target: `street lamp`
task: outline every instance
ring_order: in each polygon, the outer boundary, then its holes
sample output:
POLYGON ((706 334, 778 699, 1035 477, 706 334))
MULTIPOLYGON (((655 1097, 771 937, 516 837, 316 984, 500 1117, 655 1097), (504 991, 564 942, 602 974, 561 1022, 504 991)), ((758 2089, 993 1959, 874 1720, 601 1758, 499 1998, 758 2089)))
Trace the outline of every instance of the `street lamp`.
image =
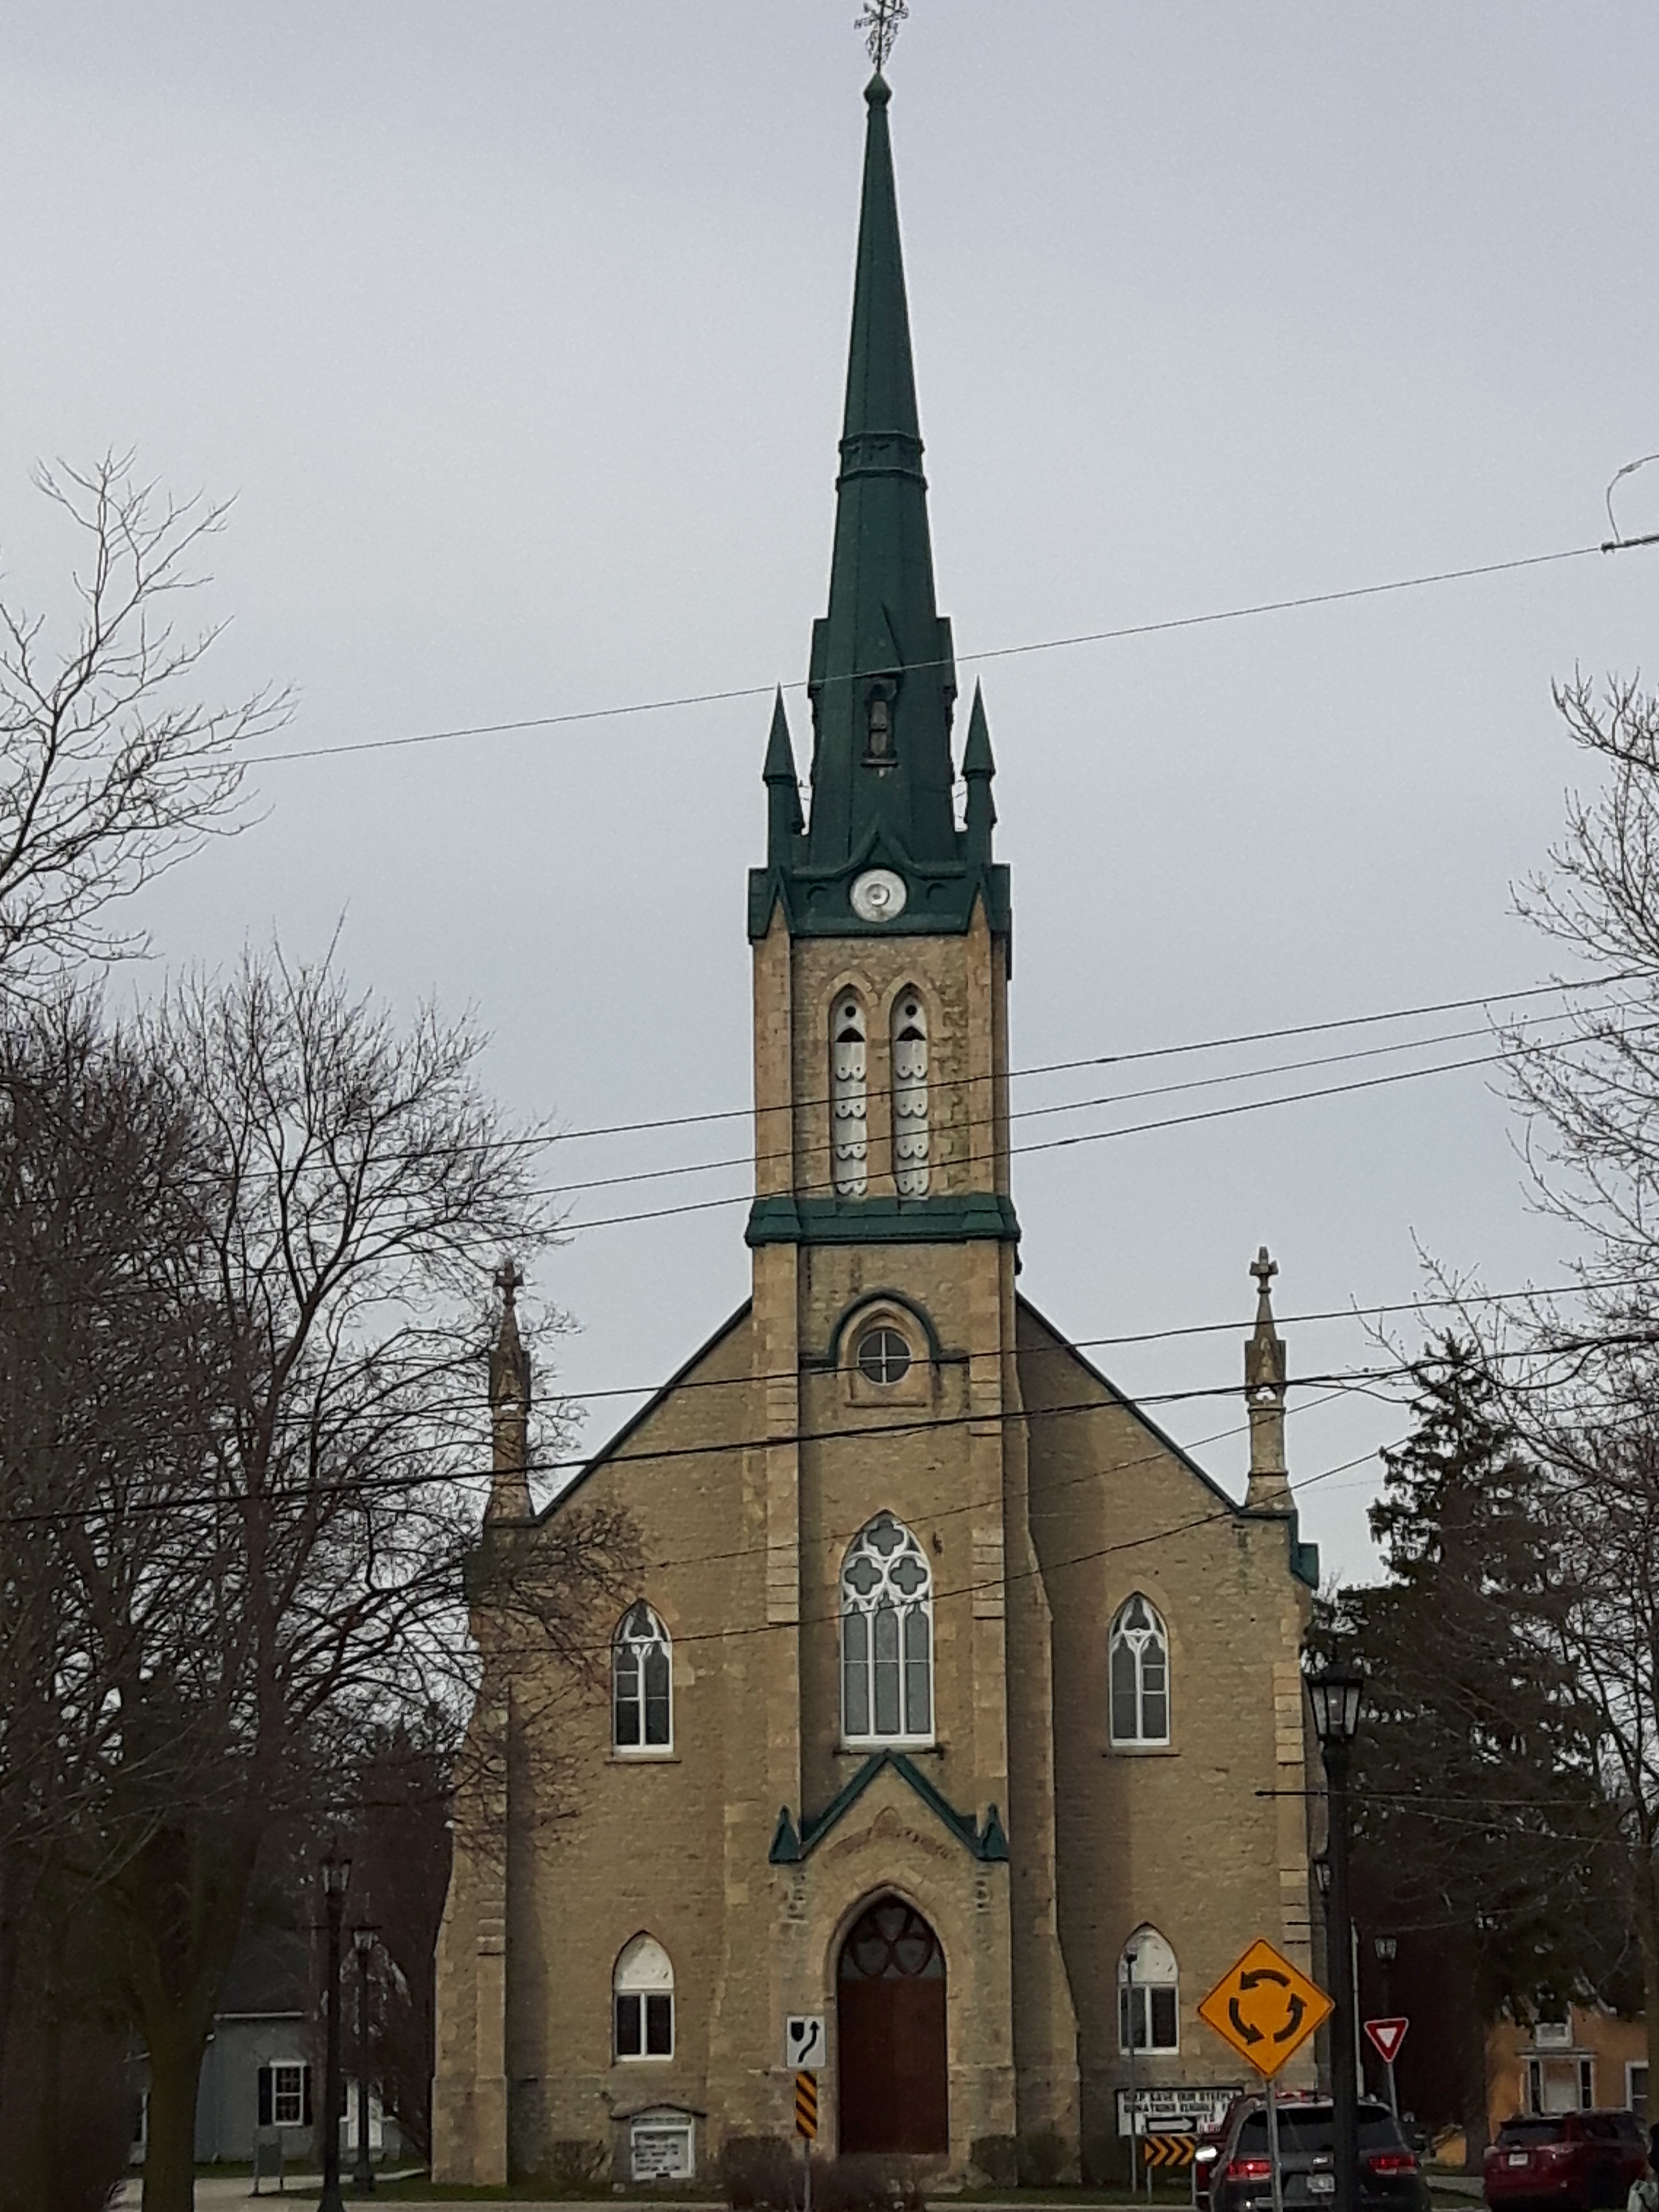
POLYGON ((1355 1982, 1348 1860, 1348 1786, 1352 1748, 1358 1725, 1364 1680, 1358 1668, 1334 1662, 1306 1680, 1328 1785, 1328 1819, 1326 1856, 1328 1867, 1328 1962, 1334 2006, 1331 2041, 1335 2197, 1334 2212, 1359 2212, 1355 1982))
POLYGON ((343 2095, 339 2012, 343 1904, 350 1873, 350 1857, 332 1838, 320 1862, 326 1917, 327 1936, 325 2069, 322 2139, 323 2185, 317 2212, 344 2212, 339 2184, 339 2109, 343 2095))
POLYGON ((359 1925, 352 1931, 358 1970, 357 2013, 358 2056, 356 2093, 356 2154, 353 2177, 356 2188, 371 2192, 375 2185, 369 2150, 369 2002, 370 1968, 376 1931, 369 1925, 359 1925))

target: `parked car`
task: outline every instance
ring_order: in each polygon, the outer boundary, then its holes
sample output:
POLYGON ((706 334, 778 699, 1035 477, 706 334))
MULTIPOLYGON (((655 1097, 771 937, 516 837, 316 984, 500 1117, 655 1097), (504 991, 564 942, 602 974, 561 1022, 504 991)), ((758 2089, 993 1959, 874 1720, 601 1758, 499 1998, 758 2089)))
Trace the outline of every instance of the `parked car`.
MULTIPOLYGON (((1242 2100, 1231 2112, 1207 2171, 1206 2212, 1271 2212, 1273 2189, 1267 2108, 1263 2099, 1242 2100)), ((1305 2097, 1279 2103, 1278 2123, 1282 2198, 1288 2212, 1310 2212, 1329 2205, 1335 2194, 1333 2106, 1328 2098, 1305 2097)), ((1389 2109, 1380 2102, 1363 2098, 1358 2106, 1359 2212, 1429 2212, 1430 2198, 1417 2159, 1389 2109)))
POLYGON ((1632 2183, 1645 2171, 1647 2148, 1641 2125, 1632 2113, 1625 2111, 1595 2110, 1515 2116, 1504 2124, 1484 2160, 1484 2197, 1488 2207, 1506 2209, 1528 2204, 1560 2206, 1571 2212, 1596 2212, 1596 2208, 1624 2206, 1632 2183))

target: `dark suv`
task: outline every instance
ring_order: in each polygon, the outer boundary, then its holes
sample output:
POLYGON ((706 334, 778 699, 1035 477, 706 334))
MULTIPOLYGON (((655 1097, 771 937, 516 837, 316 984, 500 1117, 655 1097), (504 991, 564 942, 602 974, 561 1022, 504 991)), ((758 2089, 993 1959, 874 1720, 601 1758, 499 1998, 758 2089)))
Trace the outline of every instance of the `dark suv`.
POLYGON ((1508 2208, 1527 2203, 1570 2208, 1570 2212, 1595 2212, 1595 2208, 1624 2206, 1632 2183, 1646 2170, 1646 2144, 1640 2124, 1629 2111, 1577 2111, 1557 2114, 1517 2115, 1504 2124, 1484 2160, 1484 2195, 1486 2206, 1508 2208))
MULTIPOLYGON (((1308 2212, 1329 2205, 1335 2194, 1333 2109, 1329 2099, 1301 2098, 1279 2102, 1278 2120, 1282 2194, 1286 2211, 1308 2212)), ((1270 2212, 1273 2196, 1266 2104, 1252 2098, 1233 2107, 1209 2167, 1208 2212, 1270 2212)), ((1361 2100, 1358 2107, 1360 2212, 1428 2212, 1430 2198, 1416 2158, 1388 2106, 1370 2100, 1361 2100)))

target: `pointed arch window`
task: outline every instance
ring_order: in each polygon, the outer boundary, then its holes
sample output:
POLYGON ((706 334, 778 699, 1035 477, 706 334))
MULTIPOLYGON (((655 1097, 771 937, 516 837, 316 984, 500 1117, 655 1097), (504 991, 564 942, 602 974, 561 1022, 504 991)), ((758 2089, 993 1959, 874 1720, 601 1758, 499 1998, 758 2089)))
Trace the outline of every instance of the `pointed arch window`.
POLYGON ((901 994, 894 1006, 892 1046, 895 1169, 898 1195, 915 1197, 926 1195, 929 1187, 929 1049, 926 1010, 919 993, 908 988, 901 994))
POLYGON ((1179 1977, 1176 1955, 1165 1939, 1153 1928, 1145 1924, 1127 1941, 1118 1964, 1120 2045, 1125 2054, 1139 2051, 1174 2051, 1179 2049, 1179 1977))
POLYGON ((674 1975, 671 1960, 663 1947, 651 1936, 642 1933, 634 1937, 619 1954, 613 1974, 613 2048, 617 2060, 672 2058, 674 2050, 674 1975))
POLYGON ((845 993, 835 1003, 831 1020, 832 1182, 837 1197, 864 1197, 867 1189, 868 1119, 867 1092, 867 1030, 863 1007, 855 994, 845 993))
POLYGON ((1164 1744, 1170 1741, 1170 1669, 1168 1634, 1160 1616, 1142 1594, 1135 1593, 1120 1608, 1112 1624, 1109 1645, 1110 1739, 1114 1745, 1164 1744))
POLYGON ((668 1632, 649 1605, 641 1599, 624 1614, 613 1636, 613 1749, 623 1753, 668 1751, 672 1744, 672 1647, 668 1632))
POLYGON ((932 1579, 926 1555, 914 1534, 890 1513, 878 1515, 853 1541, 843 1564, 841 1593, 843 1738, 850 1743, 931 1742, 933 1733, 932 1681, 932 1579))

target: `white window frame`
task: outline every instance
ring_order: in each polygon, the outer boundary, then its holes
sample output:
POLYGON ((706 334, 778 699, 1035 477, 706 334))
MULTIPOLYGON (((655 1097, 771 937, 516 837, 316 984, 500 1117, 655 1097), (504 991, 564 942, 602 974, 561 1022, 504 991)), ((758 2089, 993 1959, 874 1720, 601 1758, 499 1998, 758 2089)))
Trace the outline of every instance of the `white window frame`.
POLYGON ((1595 2060, 1590 2055, 1581 2055, 1577 2061, 1577 2078, 1579 2110, 1589 2111, 1595 2109, 1595 2060))
POLYGON ((674 1747, 672 1639, 665 1626, 647 1600, 640 1597, 627 1607, 613 1632, 611 1730, 612 1754, 619 1759, 646 1759, 672 1757, 674 1747), (646 1669, 648 1655, 659 1650, 665 1673, 666 1735, 661 1741, 649 1741, 650 1703, 646 1693, 646 1669), (623 1705, 623 1666, 630 1662, 634 1669, 638 1695, 628 1701, 637 1706, 640 1741, 631 1743, 622 1741, 620 1723, 623 1705), (644 1625, 637 1629, 633 1626, 642 1613, 644 1625))
POLYGON ((642 1930, 624 1946, 613 1968, 611 2033, 613 2061, 623 2064, 668 2063, 675 2057, 677 2030, 674 1978, 672 1960, 665 1947, 655 1937, 642 1930), (668 2029, 666 2050, 650 2050, 651 2002, 665 2001, 668 2029), (625 2000, 638 2002, 638 2050, 623 2048, 622 2003, 625 2000))
POLYGON ((929 1111, 930 1046, 926 1004, 919 989, 908 985, 893 1004, 890 1040, 891 1061, 893 1158, 896 1193, 900 1198, 927 1196, 931 1181, 929 1111))
POLYGON ((1544 2111, 1543 2061, 1532 2056, 1527 2059, 1525 2069, 1525 2110, 1529 2116, 1541 2114, 1544 2111))
POLYGON ((935 1709, 933 1577, 926 1553, 916 1535, 896 1515, 885 1510, 872 1518, 854 1539, 844 1555, 840 1587, 840 1656, 842 1741, 848 1747, 926 1747, 935 1741, 935 1709), (888 1664, 897 1667, 898 1728, 884 1731, 878 1726, 878 1669, 888 1664), (925 1668, 922 1715, 915 1711, 911 1669, 918 1664, 925 1668), (902 1562, 908 1580, 919 1567, 922 1579, 908 1591, 893 1576, 902 1562), (873 1540, 876 1531, 896 1530, 899 1541, 885 1550, 873 1540), (854 1686, 861 1686, 865 1726, 854 1727, 854 1686), (890 1656, 880 1650, 889 1620, 894 1625, 895 1649, 890 1656), (874 1570, 875 1578, 866 1589, 857 1587, 874 1570))
POLYGON ((1117 1972, 1120 2051, 1126 2057, 1162 2057, 1180 2053, 1180 2010, 1179 1965, 1172 1948, 1156 1928, 1144 1923, 1129 1939, 1119 1958, 1117 1972), (1171 2040, 1153 2041, 1158 2014, 1165 2008, 1153 2003, 1154 1996, 1167 1996, 1171 2040), (1137 2027, 1142 2039, 1134 2039, 1137 2027))
POLYGON ((268 2062, 271 2085, 271 2124, 273 2127, 301 2127, 304 2125, 307 2079, 309 2063, 302 2060, 274 2060, 268 2062), (285 2100, 291 2100, 294 2109, 290 2114, 284 2116, 283 2106, 285 2100), (292 2086, 285 2089, 282 2082, 284 2076, 293 2076, 292 2086))
POLYGON ((1649 2101, 1649 2068, 1646 2060, 1626 2061, 1625 2071, 1626 2087, 1626 2108, 1647 2121, 1649 2101), (1637 2100, 1636 2076, 1642 2076, 1641 2101, 1638 2106, 1637 2100))
POLYGON ((1164 1618, 1144 1592, 1132 1591, 1114 1614, 1109 1636, 1107 1695, 1109 1741, 1114 1748, 1163 1747, 1172 1742, 1172 1670, 1170 1635, 1164 1618), (1128 1652, 1133 1670, 1134 1733, 1120 1734, 1116 1679, 1120 1652, 1128 1652), (1148 1699, 1160 1695, 1163 1702, 1163 1728, 1161 1733, 1146 1726, 1148 1699), (1162 1691, 1148 1687, 1148 1654, 1155 1648, 1162 1658, 1162 1691), (1148 1625, 1130 1628, 1125 1623, 1136 1605, 1143 1608, 1148 1625))

